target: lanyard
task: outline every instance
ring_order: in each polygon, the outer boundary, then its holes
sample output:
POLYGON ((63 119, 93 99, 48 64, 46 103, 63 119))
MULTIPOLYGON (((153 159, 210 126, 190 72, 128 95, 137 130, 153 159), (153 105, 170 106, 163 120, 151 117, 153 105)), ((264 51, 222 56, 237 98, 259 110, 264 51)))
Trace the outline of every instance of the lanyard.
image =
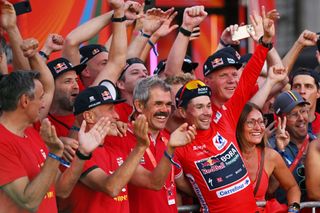
POLYGON ((309 135, 307 135, 301 147, 300 148, 298 153, 292 164, 290 166, 290 168, 289 168, 291 172, 295 169, 301 158, 303 154, 306 149, 309 142, 309 135))

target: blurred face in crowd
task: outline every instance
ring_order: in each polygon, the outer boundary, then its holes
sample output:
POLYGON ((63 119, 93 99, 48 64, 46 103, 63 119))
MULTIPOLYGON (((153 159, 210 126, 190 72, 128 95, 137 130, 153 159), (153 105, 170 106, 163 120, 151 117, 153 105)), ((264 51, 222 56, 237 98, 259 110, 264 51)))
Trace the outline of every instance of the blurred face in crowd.
POLYGON ((84 75, 87 73, 84 71, 88 71, 89 75, 93 82, 94 80, 101 71, 106 67, 108 59, 108 53, 106 52, 100 52, 100 53, 96 55, 87 62, 87 66, 83 72, 83 76, 84 75))
POLYGON ((118 85, 119 88, 126 91, 126 92, 133 93, 134 88, 137 83, 140 79, 146 78, 148 76, 148 72, 145 66, 146 65, 144 65, 140 63, 134 63, 136 64, 132 64, 123 74, 124 80, 119 80, 117 85, 118 85))
POLYGON ((33 97, 28 97, 29 101, 29 104, 27 108, 26 109, 26 114, 29 118, 31 122, 32 123, 33 123, 39 120, 41 111, 44 109, 45 105, 44 101, 43 100, 44 92, 43 87, 40 81, 38 80, 34 80, 35 86, 34 94, 33 97))
POLYGON ((56 78, 55 81, 55 91, 53 101, 56 105, 57 103, 61 109, 72 112, 74 103, 76 97, 79 93, 79 87, 77 82, 78 80, 78 76, 77 76, 75 71, 69 71, 65 73, 64 73, 56 78))
POLYGON ((196 128, 200 130, 204 130, 209 129, 211 121, 212 113, 211 101, 209 97, 210 96, 199 96, 190 100, 188 104, 186 109, 180 108, 182 111, 183 116, 189 124, 193 124, 197 127, 196 128))
POLYGON ((169 91, 165 91, 162 89, 158 87, 153 87, 149 92, 149 97, 148 101, 144 104, 141 103, 139 107, 136 106, 139 112, 145 115, 151 132, 156 133, 159 131, 164 129, 167 121, 171 112, 172 103, 171 96, 171 92, 169 91))
POLYGON ((258 110, 253 108, 253 110, 248 114, 247 118, 244 123, 243 130, 242 135, 243 133, 243 137, 246 143, 257 145, 262 141, 264 135, 265 127, 265 122, 262 114, 258 110))
POLYGON ((286 115, 287 119, 286 128, 290 135, 290 139, 294 141, 303 141, 305 138, 307 134, 308 116, 308 106, 304 104, 300 105, 297 105, 291 112, 286 115))
POLYGON ((211 98, 213 103, 220 106, 230 99, 234 93, 235 90, 238 84, 239 78, 238 73, 236 68, 232 66, 230 66, 214 71, 204 78, 206 84, 211 88, 212 92, 212 96, 211 98))
POLYGON ((93 122, 94 124, 98 122, 98 120, 102 118, 103 117, 107 117, 111 123, 111 129, 112 127, 115 131, 116 127, 117 129, 116 125, 116 121, 120 120, 119 119, 119 115, 116 113, 115 109, 114 104, 102 104, 104 105, 97 106, 90 110, 93 114, 92 119, 93 117, 93 122))
POLYGON ((319 98, 320 96, 320 92, 316 85, 315 81, 313 77, 308 75, 298 75, 296 76, 295 76, 292 82, 292 89, 297 91, 306 101, 310 103, 310 108, 312 109, 314 108, 315 110, 317 98, 319 98))

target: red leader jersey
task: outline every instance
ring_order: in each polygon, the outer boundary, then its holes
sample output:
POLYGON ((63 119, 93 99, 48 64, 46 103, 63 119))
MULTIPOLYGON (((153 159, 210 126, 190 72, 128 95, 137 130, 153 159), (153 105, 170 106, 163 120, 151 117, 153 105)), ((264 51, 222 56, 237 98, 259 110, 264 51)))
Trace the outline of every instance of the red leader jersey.
POLYGON ((312 130, 313 134, 317 135, 316 136, 320 134, 320 114, 316 112, 315 111, 315 115, 316 117, 314 121, 313 120, 311 124, 312 126, 312 130))
MULTIPOLYGON (((130 213, 164 213, 162 212, 171 213, 177 213, 177 207, 175 203, 176 193, 176 187, 174 181, 175 175, 179 175, 179 171, 172 168, 169 174, 164 187, 163 186, 161 190, 157 191, 135 186, 131 184, 128 184, 129 196, 130 209, 130 213)), ((155 142, 150 139, 150 144, 149 149, 156 162, 156 164, 160 162, 161 158, 164 156, 164 152, 166 149, 166 144, 170 136, 163 131, 160 131, 157 138, 155 142)), ((136 140, 135 136, 132 132, 129 124, 129 130, 125 139, 127 143, 127 148, 123 146, 123 149, 127 149, 129 152, 134 148, 136 144, 136 140)), ((147 150, 140 162, 140 165, 150 171, 153 171, 155 167, 152 162, 148 154, 147 150)))
MULTIPOLYGON (((114 212, 129 213, 129 206, 128 193, 127 186, 123 188, 120 194, 113 198, 109 196, 103 192, 99 191, 95 191, 79 181, 78 182, 71 195, 70 202, 71 206, 71 212, 80 213, 87 213, 106 212, 104 213, 114 212)), ((81 178, 88 174, 95 169, 99 168, 103 170, 107 175, 110 175, 116 171, 122 164, 127 157, 126 153, 121 150, 120 146, 113 146, 105 145, 102 147, 98 147, 93 153, 92 158, 85 163, 81 177, 81 178)), ((112 140, 111 143, 124 143, 120 137, 106 137, 105 141, 109 141, 112 140)))
MULTIPOLYGON (((22 177, 28 177, 31 182, 39 173, 40 173, 48 152, 45 144, 36 130, 30 127, 25 130, 25 137, 20 137, 7 130, 4 126, 0 124, 0 187, 22 177)), ((0 212, 21 213, 30 212, 24 209, 23 209, 17 204, 2 190, 0 190, 0 212)), ((55 193, 53 183, 42 201, 37 211, 37 212, 50 213, 57 212, 55 193)))

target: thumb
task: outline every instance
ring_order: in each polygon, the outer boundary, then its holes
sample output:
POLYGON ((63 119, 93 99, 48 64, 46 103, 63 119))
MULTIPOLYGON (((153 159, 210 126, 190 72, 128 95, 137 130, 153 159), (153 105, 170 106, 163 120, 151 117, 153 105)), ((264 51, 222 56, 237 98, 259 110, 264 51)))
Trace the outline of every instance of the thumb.
POLYGON ((179 128, 180 131, 182 132, 187 130, 188 124, 189 123, 186 123, 182 124, 179 128))

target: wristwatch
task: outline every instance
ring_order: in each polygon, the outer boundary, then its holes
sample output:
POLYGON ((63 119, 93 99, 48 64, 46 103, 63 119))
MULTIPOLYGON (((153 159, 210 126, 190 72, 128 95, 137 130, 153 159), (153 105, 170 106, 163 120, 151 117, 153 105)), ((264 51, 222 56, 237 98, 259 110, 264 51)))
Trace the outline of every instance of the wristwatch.
POLYGON ((272 42, 268 43, 263 42, 263 37, 262 35, 258 41, 259 43, 260 44, 265 47, 269 49, 270 51, 273 47, 273 43, 272 42))

